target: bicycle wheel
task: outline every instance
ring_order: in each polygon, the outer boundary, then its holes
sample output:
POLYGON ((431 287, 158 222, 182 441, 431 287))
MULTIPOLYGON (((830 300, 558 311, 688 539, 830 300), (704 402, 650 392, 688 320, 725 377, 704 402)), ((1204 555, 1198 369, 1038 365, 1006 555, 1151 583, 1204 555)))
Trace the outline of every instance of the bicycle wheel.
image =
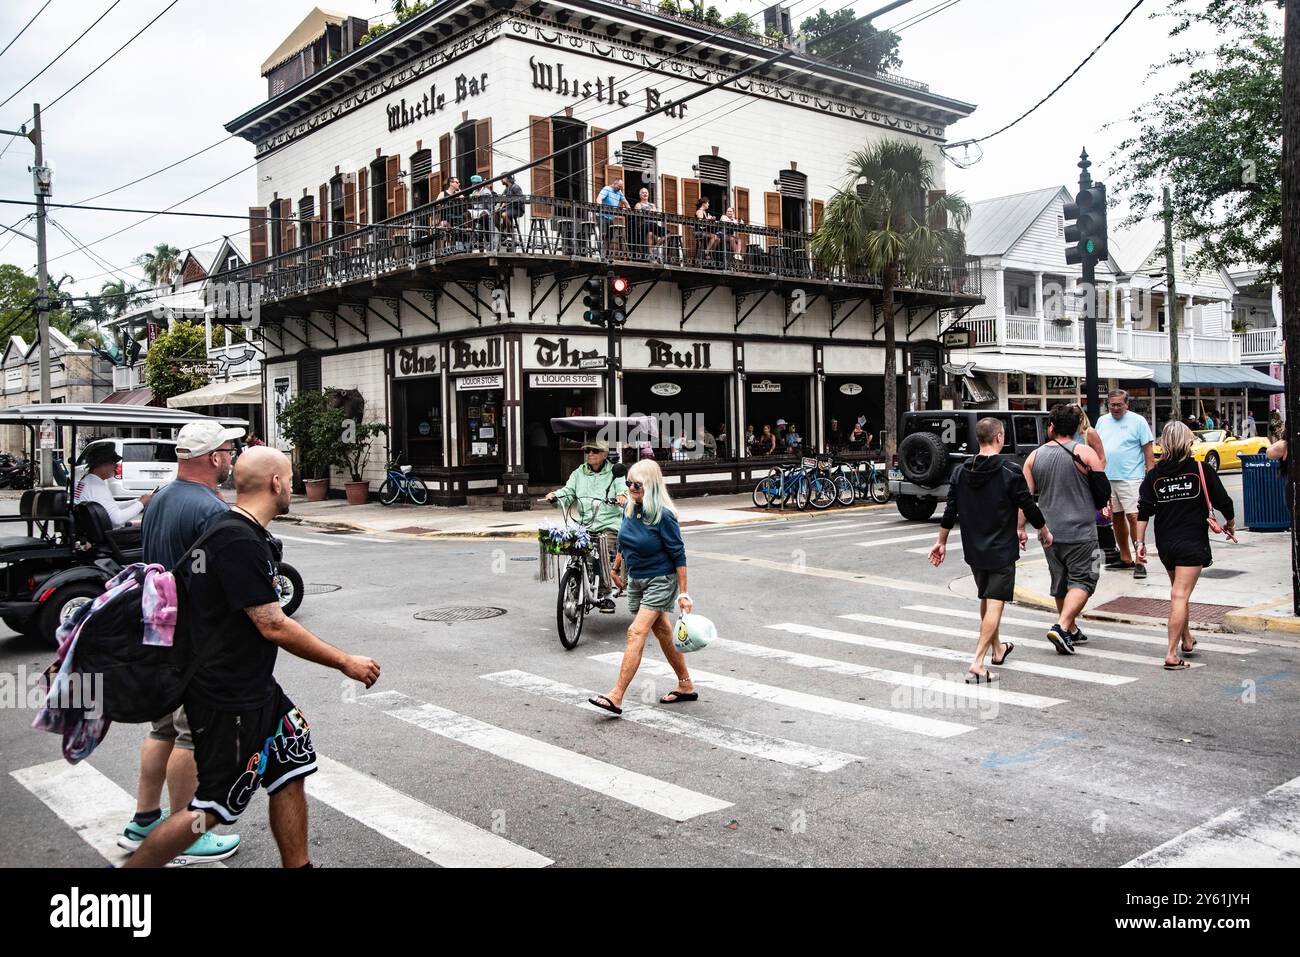
POLYGON ((891 493, 885 475, 879 471, 873 471, 869 478, 869 492, 872 499, 879 504, 883 504, 889 501, 891 493))
POLYGON ((565 649, 572 649, 577 645, 583 628, 585 612, 582 596, 582 569, 575 565, 567 569, 560 580, 557 608, 557 622, 561 643, 565 649))
POLYGON ((818 474, 812 478, 809 484, 809 493, 810 505, 819 510, 825 510, 836 502, 837 492, 834 483, 828 478, 818 474))
POLYGON ((852 480, 846 475, 841 474, 837 476, 835 481, 836 491, 836 497, 839 504, 843 506, 848 506, 853 504, 856 498, 856 494, 852 480))
POLYGON ((761 508, 769 508, 774 504, 780 494, 780 486, 778 480, 770 474, 760 481, 756 486, 753 492, 752 497, 755 506, 761 508))
POLYGON ((799 511, 803 511, 808 508, 811 500, 811 483, 807 475, 801 477, 793 491, 794 503, 799 511))
POLYGON ((380 503, 386 506, 393 504, 400 498, 401 492, 401 488, 395 480, 390 476, 385 482, 383 487, 380 492, 379 497, 380 503))
POLYGON ((428 501, 428 491, 427 487, 423 481, 415 478, 408 478, 407 490, 412 502, 417 505, 425 505, 428 501))

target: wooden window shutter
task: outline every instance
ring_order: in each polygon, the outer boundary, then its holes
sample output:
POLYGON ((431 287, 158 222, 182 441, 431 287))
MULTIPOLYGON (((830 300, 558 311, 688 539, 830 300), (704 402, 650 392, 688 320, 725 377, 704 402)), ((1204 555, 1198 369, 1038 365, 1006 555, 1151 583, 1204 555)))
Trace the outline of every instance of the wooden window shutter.
POLYGON ((368 223, 368 207, 369 195, 368 170, 363 168, 357 174, 358 223, 364 225, 368 223))
POLYGON ((928 214, 928 225, 934 229, 947 229, 947 210, 941 206, 937 205, 946 195, 946 190, 937 190, 928 192, 927 202, 928 214))
MULTIPOLYGON (((678 181, 676 177, 662 174, 661 178, 660 201, 660 208, 667 214, 679 214, 678 199, 678 181)), ((679 232, 677 224, 671 224, 666 225, 666 232, 671 235, 675 235, 679 232)))
POLYGON ((439 167, 443 183, 449 182, 452 175, 452 163, 451 159, 452 147, 452 137, 450 133, 445 133, 439 139, 439 167))
MULTIPOLYGON (((552 130, 550 117, 530 116, 530 136, 531 160, 535 162, 551 153, 553 146, 552 130)), ((530 168, 532 195, 546 197, 553 197, 553 179, 554 167, 551 159, 530 168)), ((533 204, 532 216, 549 218, 552 214, 552 207, 548 204, 533 204)))
POLYGON ((397 200, 400 183, 400 156, 391 156, 386 158, 385 164, 387 217, 392 217, 398 215, 397 200))
POLYGON ((296 232, 294 228, 292 219, 293 213, 291 200, 287 199, 280 199, 280 207, 281 251, 287 251, 295 248, 295 238, 296 232))
MULTIPOLYGON (((781 194, 777 192, 764 192, 765 212, 765 225, 774 229, 780 229, 782 225, 782 209, 781 194)), ((768 236, 768 243, 769 249, 782 244, 781 238, 777 236, 768 236)))
POLYGON ((317 207, 316 222, 316 241, 321 242, 328 238, 330 214, 329 189, 328 184, 321 184, 319 188, 319 203, 317 207))
POLYGON ((408 205, 407 201, 408 195, 408 191, 404 183, 399 182, 396 187, 393 194, 393 201, 394 215, 400 215, 406 212, 408 205))
POLYGON ((344 220, 343 233, 350 233, 356 229, 356 174, 346 174, 344 178, 343 188, 344 208, 344 220))
POLYGON ((823 200, 811 200, 812 229, 814 232, 819 229, 823 220, 825 204, 823 200))
MULTIPOLYGON (((681 182, 682 188, 682 215, 693 218, 696 213, 695 205, 701 194, 701 184, 699 179, 682 178, 681 182)), ((694 228, 686 229, 683 239, 684 250, 687 256, 695 256, 695 241, 694 228)))
POLYGON ((440 171, 434 173, 429 177, 430 187, 430 201, 433 201, 444 190, 444 183, 442 175, 440 171))
POLYGON ((268 258, 269 252, 267 224, 267 211, 265 207, 259 208, 249 208, 249 236, 251 261, 255 262, 268 258))
POLYGON ((593 200, 597 200, 603 188, 609 181, 606 168, 609 162, 609 142, 604 129, 592 127, 590 134, 599 138, 592 141, 592 152, 593 160, 592 164, 593 200))
POLYGON ((492 120, 488 118, 476 122, 475 129, 476 157, 476 173, 489 181, 492 177, 492 120))
MULTIPOLYGON (((748 188, 736 187, 734 191, 736 216, 742 223, 750 223, 749 194, 748 188)), ((746 243, 748 239, 748 234, 741 232, 738 234, 742 244, 746 243)))
POLYGON ((611 184, 615 181, 624 179, 625 175, 624 166, 616 164, 606 164, 605 169, 605 184, 611 184))

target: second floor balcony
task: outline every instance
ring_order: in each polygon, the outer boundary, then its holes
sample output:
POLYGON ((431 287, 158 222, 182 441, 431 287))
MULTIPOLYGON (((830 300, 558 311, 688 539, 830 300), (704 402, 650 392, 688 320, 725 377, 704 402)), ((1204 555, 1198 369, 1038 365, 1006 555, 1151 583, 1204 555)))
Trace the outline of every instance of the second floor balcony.
MULTIPOLYGON (((974 332, 973 347, 1035 348, 1050 352, 1083 351, 1085 337, 1083 317, 1076 313, 1053 319, 1020 316, 990 317, 962 320, 974 332)), ((1179 335, 1179 361, 1211 364, 1237 364, 1271 354, 1261 351, 1273 347, 1280 350, 1280 330, 1259 330, 1240 335, 1205 335, 1186 330, 1179 335)), ((1167 332, 1139 331, 1104 317, 1097 320, 1098 350, 1135 363, 1150 362, 1166 363, 1170 361, 1170 337, 1167 332)))

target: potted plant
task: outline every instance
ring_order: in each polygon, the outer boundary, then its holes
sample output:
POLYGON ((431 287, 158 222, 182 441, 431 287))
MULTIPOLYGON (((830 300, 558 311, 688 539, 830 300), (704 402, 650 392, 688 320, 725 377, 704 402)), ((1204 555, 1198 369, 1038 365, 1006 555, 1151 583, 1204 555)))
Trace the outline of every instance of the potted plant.
POLYGON ((327 405, 325 395, 310 391, 297 394, 288 402, 277 418, 282 433, 292 444, 309 501, 321 501, 327 496, 330 467, 344 465, 343 446, 344 413, 327 405))
POLYGON ((369 460, 371 448, 375 437, 388 432, 388 425, 376 422, 369 422, 355 426, 355 433, 351 442, 344 443, 343 450, 344 466, 348 471, 352 479, 344 484, 349 505, 359 505, 367 503, 369 492, 369 481, 363 479, 362 474, 369 460))

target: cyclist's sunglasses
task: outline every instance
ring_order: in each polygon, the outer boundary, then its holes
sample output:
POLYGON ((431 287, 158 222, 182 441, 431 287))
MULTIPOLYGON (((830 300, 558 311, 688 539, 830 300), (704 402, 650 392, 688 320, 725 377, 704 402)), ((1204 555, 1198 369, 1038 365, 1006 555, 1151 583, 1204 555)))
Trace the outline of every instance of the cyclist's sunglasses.
POLYGON ((640 482, 627 482, 627 488, 632 491, 644 491, 644 484, 640 482))

